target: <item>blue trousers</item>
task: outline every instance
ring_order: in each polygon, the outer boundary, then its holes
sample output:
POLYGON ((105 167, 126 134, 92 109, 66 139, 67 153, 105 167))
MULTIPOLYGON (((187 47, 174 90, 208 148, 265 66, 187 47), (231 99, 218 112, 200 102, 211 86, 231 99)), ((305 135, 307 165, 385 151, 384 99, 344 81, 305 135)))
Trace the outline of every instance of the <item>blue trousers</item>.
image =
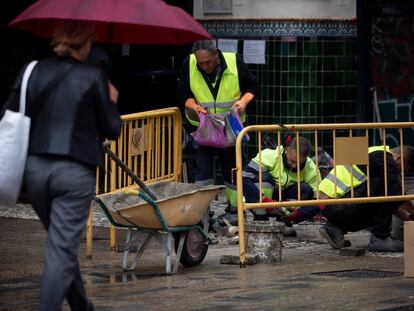
POLYGON ((214 171, 214 158, 216 154, 219 159, 221 167, 221 172, 225 183, 231 184, 231 170, 236 166, 235 155, 235 147, 231 147, 224 149, 220 149, 203 146, 196 144, 196 166, 195 183, 204 185, 213 184, 214 171))
POLYGON ((95 192, 95 168, 65 158, 44 156, 36 156, 30 155, 28 159, 25 174, 28 198, 47 231, 47 236, 45 248, 45 262, 40 295, 40 310, 61 310, 64 299, 66 298, 72 310, 88 310, 88 301, 79 269, 77 254, 80 241, 87 219, 92 198, 95 192))

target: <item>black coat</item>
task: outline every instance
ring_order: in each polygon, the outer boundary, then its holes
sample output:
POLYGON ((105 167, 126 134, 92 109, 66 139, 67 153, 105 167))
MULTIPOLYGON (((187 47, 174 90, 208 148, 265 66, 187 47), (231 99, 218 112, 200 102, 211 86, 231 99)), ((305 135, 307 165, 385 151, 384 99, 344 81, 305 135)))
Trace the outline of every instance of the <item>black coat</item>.
MULTIPOLYGON (((103 153, 101 143, 104 138, 114 139, 119 135, 121 127, 120 117, 116 105, 109 100, 108 79, 101 69, 84 64, 72 58, 53 57, 40 61, 35 67, 29 79, 28 86, 26 115, 32 118, 30 134, 29 154, 44 155, 51 155, 67 157, 88 165, 102 165, 103 153), (50 81, 68 70, 72 68, 50 92, 43 103, 39 103, 39 94, 46 88, 50 81)), ((17 111, 19 104, 21 79, 26 65, 18 76, 4 108, 17 111)))

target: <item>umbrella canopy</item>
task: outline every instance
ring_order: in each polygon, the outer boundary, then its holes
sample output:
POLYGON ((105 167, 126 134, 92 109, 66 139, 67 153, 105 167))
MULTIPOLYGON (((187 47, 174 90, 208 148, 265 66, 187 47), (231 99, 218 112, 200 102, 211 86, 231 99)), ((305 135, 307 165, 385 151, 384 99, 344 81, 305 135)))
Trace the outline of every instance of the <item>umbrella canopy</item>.
POLYGON ((70 20, 89 21, 95 23, 96 35, 96 40, 100 42, 111 43, 154 44, 183 44, 205 39, 212 39, 207 31, 195 20, 190 15, 180 8, 166 4, 163 0, 44 0, 39 0, 25 10, 11 22, 9 26, 27 31, 45 37, 51 37, 57 22, 61 20, 70 20))

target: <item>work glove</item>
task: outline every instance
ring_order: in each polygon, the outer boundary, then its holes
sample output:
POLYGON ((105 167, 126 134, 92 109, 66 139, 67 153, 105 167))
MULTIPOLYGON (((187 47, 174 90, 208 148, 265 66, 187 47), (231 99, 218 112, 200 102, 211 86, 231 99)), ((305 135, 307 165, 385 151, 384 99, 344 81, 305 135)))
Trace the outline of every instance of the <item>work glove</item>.
MULTIPOLYGON (((279 208, 266 208, 268 215, 273 216, 283 216, 279 208)), ((263 203, 276 202, 276 201, 272 199, 265 196, 262 199, 262 201, 263 203)))

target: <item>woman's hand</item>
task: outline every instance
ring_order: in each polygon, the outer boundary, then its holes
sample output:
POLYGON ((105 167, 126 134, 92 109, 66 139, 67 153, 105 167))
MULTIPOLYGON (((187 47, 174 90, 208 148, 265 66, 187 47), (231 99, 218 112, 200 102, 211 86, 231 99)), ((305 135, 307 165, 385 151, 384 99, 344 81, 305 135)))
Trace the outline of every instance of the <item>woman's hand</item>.
POLYGON ((108 82, 109 91, 109 95, 112 102, 117 103, 118 99, 119 93, 115 86, 110 82, 108 82))

